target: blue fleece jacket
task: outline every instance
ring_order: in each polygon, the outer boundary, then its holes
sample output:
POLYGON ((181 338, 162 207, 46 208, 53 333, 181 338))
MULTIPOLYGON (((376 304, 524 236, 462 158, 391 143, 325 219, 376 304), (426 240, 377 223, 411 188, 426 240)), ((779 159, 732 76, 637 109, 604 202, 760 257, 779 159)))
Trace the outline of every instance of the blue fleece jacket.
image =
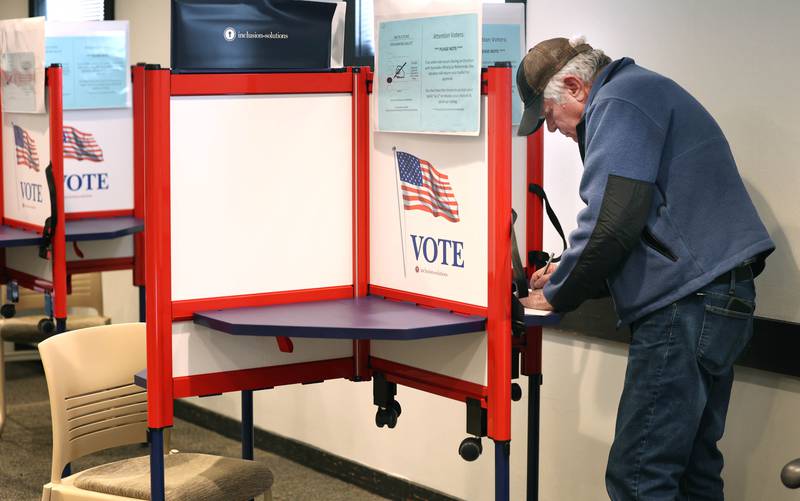
POLYGON ((718 124, 696 99, 672 80, 636 65, 632 59, 624 58, 607 65, 595 78, 578 130, 579 143, 585 166, 580 185, 580 196, 587 206, 578 215, 578 228, 569 236, 570 246, 543 292, 557 310, 568 311, 607 287, 613 299, 621 324, 628 324, 703 287, 722 274, 751 259, 759 263, 775 248, 744 186, 728 144, 718 124))

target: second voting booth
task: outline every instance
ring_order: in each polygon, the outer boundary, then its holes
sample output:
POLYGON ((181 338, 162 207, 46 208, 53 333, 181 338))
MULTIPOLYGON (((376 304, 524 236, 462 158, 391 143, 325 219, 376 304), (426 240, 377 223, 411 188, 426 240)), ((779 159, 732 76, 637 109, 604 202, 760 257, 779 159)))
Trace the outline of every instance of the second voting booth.
MULTIPOLYGON (((521 338, 512 339, 510 298, 512 201, 511 70, 508 65, 483 71, 479 136, 438 136, 372 132, 370 115, 372 74, 367 68, 295 73, 180 74, 151 65, 145 72, 146 252, 148 364, 137 380, 147 386, 154 500, 163 495, 163 429, 172 425, 174 398, 243 391, 244 456, 252 458, 252 391, 339 378, 372 382, 377 426, 394 427, 403 409, 395 397, 398 383, 465 403, 465 457, 480 454, 479 436, 487 436, 495 442, 496 499, 508 499, 512 375, 518 374, 519 352, 528 354, 527 375, 538 369, 537 327, 521 338)), ((526 315, 530 326, 555 322, 554 316, 526 315)), ((531 229, 537 213, 527 216, 531 229)))
MULTIPOLYGON (((123 178, 108 197, 86 196, 87 191, 105 191, 109 182, 109 175, 88 171, 83 164, 98 164, 104 160, 102 146, 104 134, 113 136, 125 129, 124 120, 104 118, 105 110, 80 111, 66 120, 62 103, 63 81, 61 65, 52 65, 47 70, 45 113, 3 113, 2 148, 2 222, 0 244, 2 248, 2 274, 12 296, 17 285, 45 293, 51 306, 39 328, 44 331, 65 331, 67 313, 66 300, 70 276, 75 273, 140 268, 134 279, 136 285, 143 286, 142 244, 135 245, 133 236, 143 230, 143 171, 135 174, 131 164, 122 165, 123 178), (94 135, 81 131, 81 119, 106 125, 107 131, 94 131, 94 135), (83 192, 77 196, 66 195, 66 191, 83 192)), ((107 148, 104 154, 113 158, 132 156, 133 138, 128 120, 127 148, 107 148)), ((9 297, 3 315, 14 316, 13 297, 9 297)), ((125 136, 118 138, 124 145, 125 136)))
POLYGON ((45 294, 45 316, 38 325, 43 334, 66 330, 67 298, 72 274, 129 269, 134 271, 133 285, 144 286, 143 235, 144 199, 143 144, 141 130, 133 131, 132 103, 143 98, 143 68, 127 69, 127 22, 48 23, 45 28, 44 17, 4 21, 0 29, 4 36, 2 92, 2 196, 0 238, 0 271, 8 293, 1 312, 4 317, 14 316, 19 285, 45 294), (46 76, 38 70, 49 60, 46 76))

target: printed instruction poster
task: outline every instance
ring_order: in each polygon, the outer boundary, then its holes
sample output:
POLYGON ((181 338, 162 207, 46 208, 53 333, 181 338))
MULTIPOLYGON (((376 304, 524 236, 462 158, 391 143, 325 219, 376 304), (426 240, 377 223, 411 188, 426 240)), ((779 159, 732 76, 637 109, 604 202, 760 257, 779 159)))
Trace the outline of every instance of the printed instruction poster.
POLYGON ((478 13, 458 14, 379 21, 376 61, 377 103, 377 131, 443 133, 478 135, 480 127, 480 29, 478 13))
POLYGON ((45 52, 44 48, 45 24, 43 17, 24 19, 16 19, 0 21, 0 73, 2 73, 2 107, 4 112, 25 113, 41 113, 45 112, 44 93, 45 78, 44 67, 45 52))
POLYGON ((109 21, 111 22, 46 23, 46 64, 59 63, 63 66, 63 105, 65 110, 128 107, 129 103, 128 27, 127 21, 109 21))
POLYGON ((512 124, 519 124, 523 109, 523 105, 519 96, 516 84, 516 73, 522 58, 525 44, 524 35, 524 4, 484 4, 483 9, 482 61, 483 67, 489 67, 498 62, 510 62, 512 69, 512 124))

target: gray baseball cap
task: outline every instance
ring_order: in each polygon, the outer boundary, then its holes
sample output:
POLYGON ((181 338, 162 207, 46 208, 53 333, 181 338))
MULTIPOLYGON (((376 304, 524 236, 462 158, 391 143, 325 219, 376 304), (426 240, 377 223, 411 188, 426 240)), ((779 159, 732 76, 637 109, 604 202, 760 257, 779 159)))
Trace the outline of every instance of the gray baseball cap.
POLYGON ((544 121, 543 102, 543 92, 551 78, 563 68, 572 59, 579 54, 594 50, 589 44, 581 43, 573 47, 567 38, 553 38, 539 43, 530 50, 519 65, 516 76, 516 81, 519 93, 524 105, 524 110, 518 130, 518 135, 527 136, 539 129, 544 121))

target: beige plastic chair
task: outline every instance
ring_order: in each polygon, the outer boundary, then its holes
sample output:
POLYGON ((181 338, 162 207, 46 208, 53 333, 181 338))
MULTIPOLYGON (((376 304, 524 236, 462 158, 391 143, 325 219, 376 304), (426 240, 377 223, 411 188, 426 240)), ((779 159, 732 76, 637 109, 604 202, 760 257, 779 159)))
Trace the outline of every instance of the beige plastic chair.
MULTIPOLYGON (((41 332, 38 326, 40 320, 45 317, 44 310, 44 294, 27 289, 19 288, 19 301, 16 307, 18 314, 8 319, 0 319, 0 433, 1 435, 6 419, 5 378, 4 345, 3 341, 25 344, 39 343, 52 335, 41 332)), ((68 307, 67 330, 110 324, 110 318, 103 316, 101 273, 71 275, 72 292, 67 299, 68 307)), ((5 290, 0 290, 0 297, 5 298, 5 290)))
MULTIPOLYGON (((149 456, 127 459, 95 467, 60 479, 64 466, 81 456, 112 447, 146 442, 147 404, 145 390, 133 384, 134 374, 146 365, 145 323, 102 326, 67 332, 50 338, 38 345, 48 385, 53 429, 53 443, 51 481, 43 487, 42 501, 150 499, 149 456)), ((260 462, 194 453, 176 453, 165 456, 165 487, 167 501, 243 501, 264 494, 266 501, 271 500, 272 474, 268 467, 260 462)))

